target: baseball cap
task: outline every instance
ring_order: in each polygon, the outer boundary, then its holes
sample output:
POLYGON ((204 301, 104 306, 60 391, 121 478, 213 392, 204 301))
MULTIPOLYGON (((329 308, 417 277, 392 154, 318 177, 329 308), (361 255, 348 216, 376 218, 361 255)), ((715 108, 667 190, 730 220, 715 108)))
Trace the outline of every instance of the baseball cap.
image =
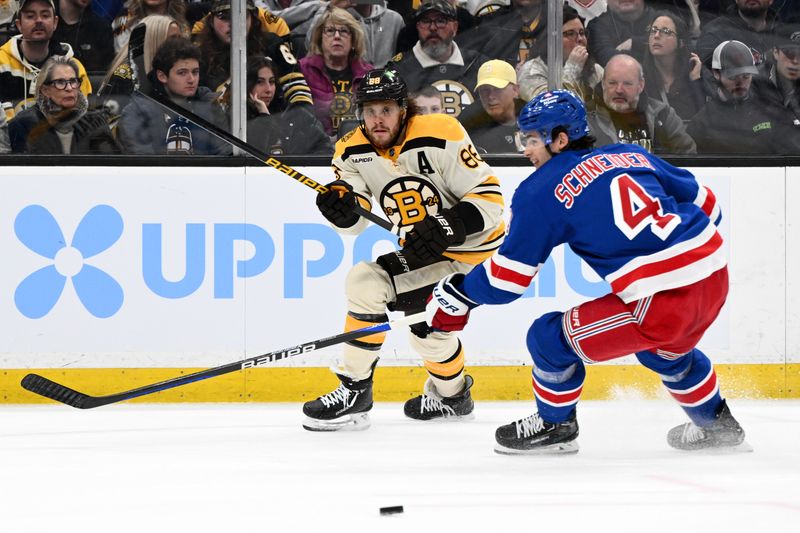
POLYGON ((482 64, 478 71, 476 89, 484 85, 490 85, 500 89, 504 88, 510 83, 517 84, 517 77, 515 69, 508 63, 504 61, 495 59, 486 62, 482 64))
POLYGON ((417 9, 413 17, 415 22, 418 20, 424 15, 430 12, 435 11, 440 13, 452 19, 457 19, 457 14, 456 9, 448 0, 424 0, 417 9))
POLYGON ((783 24, 776 27, 774 45, 777 48, 800 47, 800 24, 783 24))
MULTIPOLYGON (((25 5, 29 3, 29 2, 33 0, 20 0, 19 2, 19 6, 17 12, 17 13, 21 12, 21 11, 25 5)), ((39 0, 39 1, 50 5, 53 9, 55 12, 55 5, 54 0, 39 0)))
POLYGON ((721 42, 713 52, 712 61, 712 69, 720 70, 723 76, 730 79, 742 74, 747 74, 758 75, 758 70, 755 65, 755 60, 749 47, 740 41, 732 40, 721 42))

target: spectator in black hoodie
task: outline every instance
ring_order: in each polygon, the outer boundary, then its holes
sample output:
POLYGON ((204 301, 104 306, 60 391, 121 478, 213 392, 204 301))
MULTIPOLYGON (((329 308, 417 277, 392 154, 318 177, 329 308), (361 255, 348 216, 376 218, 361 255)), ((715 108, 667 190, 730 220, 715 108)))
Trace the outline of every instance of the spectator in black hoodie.
POLYGON ((332 156, 333 147, 328 136, 314 114, 312 106, 305 103, 291 104, 284 109, 281 88, 276 81, 275 66, 270 58, 258 56, 249 57, 247 64, 247 92, 248 96, 247 109, 247 141, 258 149, 270 155, 305 155, 316 154, 332 156))
MULTIPOLYGON (((128 153, 139 154, 185 154, 228 155, 232 153, 231 146, 176 113, 167 112, 162 106, 135 92, 130 102, 124 109, 117 127, 118 139, 128 153)), ((182 37, 174 37, 167 40, 158 50, 153 59, 153 69, 148 77, 151 87, 149 92, 158 94, 223 129, 227 129, 227 119, 223 110, 216 102, 218 95, 207 88, 199 85, 200 52, 189 40, 182 37)))

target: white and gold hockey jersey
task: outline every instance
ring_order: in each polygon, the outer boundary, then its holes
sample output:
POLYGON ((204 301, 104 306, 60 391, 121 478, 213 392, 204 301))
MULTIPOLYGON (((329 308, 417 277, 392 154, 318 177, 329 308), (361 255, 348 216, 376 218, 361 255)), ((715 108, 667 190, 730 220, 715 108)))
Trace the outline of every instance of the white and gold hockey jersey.
MULTIPOLYGON (((469 235, 462 245, 450 248, 443 254, 447 257, 470 264, 478 264, 493 254, 503 241, 505 230, 503 215, 504 202, 498 179, 476 151, 467 133, 457 120, 445 114, 415 115, 408 120, 405 133, 397 145, 385 150, 379 150, 370 143, 359 127, 340 139, 336 144, 332 165, 336 178, 350 183, 365 208, 371 209, 371 197, 375 198, 387 218, 393 223, 407 230, 428 215, 433 215, 460 202, 471 202, 482 217, 482 224, 471 224, 483 229, 469 235)), ((369 222, 362 218, 357 224, 349 228, 337 228, 344 233, 360 233, 369 222)))

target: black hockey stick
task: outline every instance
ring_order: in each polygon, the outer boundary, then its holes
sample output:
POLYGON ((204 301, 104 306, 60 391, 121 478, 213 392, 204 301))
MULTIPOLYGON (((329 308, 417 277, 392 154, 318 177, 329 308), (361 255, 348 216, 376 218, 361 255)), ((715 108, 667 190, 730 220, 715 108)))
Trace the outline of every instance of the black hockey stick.
MULTIPOLYGON (((218 138, 235 146, 268 166, 272 167, 321 194, 329 190, 323 185, 270 155, 264 153, 233 135, 225 131, 194 113, 179 106, 167 98, 158 93, 146 94, 137 90, 140 95, 156 103, 169 111, 179 114, 191 121, 218 138)), ((405 231, 398 226, 386 220, 357 204, 353 209, 357 214, 400 237, 405 238, 405 231)))
POLYGON ((412 315, 348 332, 248 358, 243 360, 204 370, 123 392, 104 396, 92 396, 75 390, 33 373, 26 375, 21 382, 22 388, 39 395, 81 409, 89 409, 127 400, 244 369, 261 366, 284 359, 309 353, 324 348, 400 327, 425 321, 425 312, 412 315))
MULTIPOLYGON (((146 30, 144 24, 139 24, 133 29, 129 42, 129 61, 131 65, 134 81, 135 92, 161 106, 167 110, 178 114, 191 121, 218 138, 238 148, 267 165, 285 174, 321 194, 327 193, 328 189, 323 185, 294 169, 290 166, 265 153, 190 111, 179 106, 156 91, 150 91, 150 83, 144 68, 144 41, 146 30)), ((357 204, 354 209, 357 214, 400 237, 405 238, 405 231, 398 226, 386 220, 357 204)))

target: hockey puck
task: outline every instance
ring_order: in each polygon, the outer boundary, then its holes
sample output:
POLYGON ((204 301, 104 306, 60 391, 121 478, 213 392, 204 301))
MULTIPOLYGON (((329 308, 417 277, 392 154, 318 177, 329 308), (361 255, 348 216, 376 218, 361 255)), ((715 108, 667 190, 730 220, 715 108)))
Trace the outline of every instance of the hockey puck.
POLYGON ((399 514, 404 512, 403 506, 390 506, 388 507, 381 507, 379 511, 380 511, 380 515, 386 515, 399 514))

